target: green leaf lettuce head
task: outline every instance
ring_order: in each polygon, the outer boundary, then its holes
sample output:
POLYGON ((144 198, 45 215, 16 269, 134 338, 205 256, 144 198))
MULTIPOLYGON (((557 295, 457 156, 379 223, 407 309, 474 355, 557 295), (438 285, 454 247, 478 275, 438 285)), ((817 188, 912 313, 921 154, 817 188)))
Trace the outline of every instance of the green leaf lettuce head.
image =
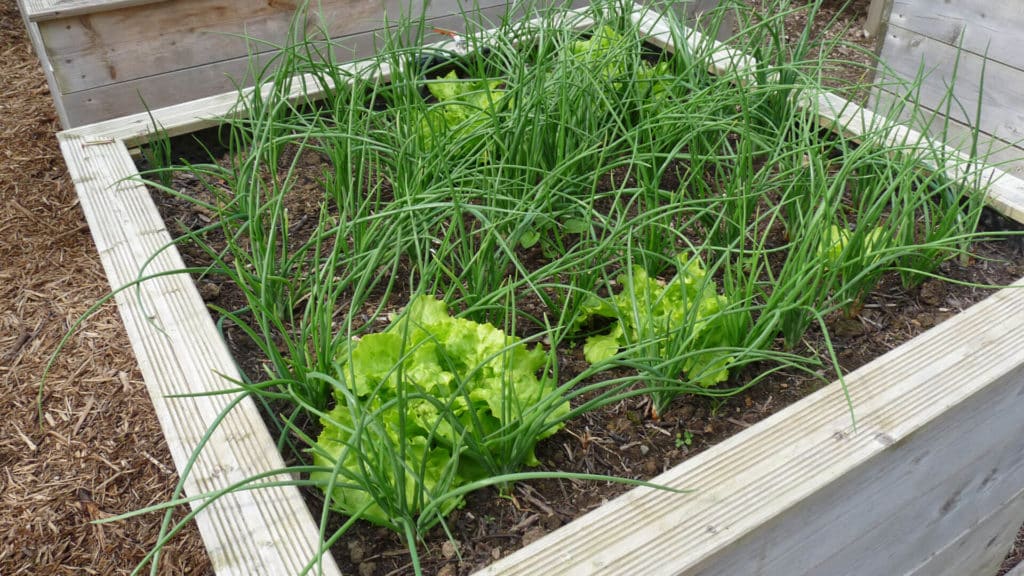
MULTIPOLYGON (((618 319, 607 334, 590 336, 584 346, 584 355, 588 362, 595 364, 608 360, 624 348, 639 350, 638 344, 653 343, 660 358, 685 357, 680 370, 688 377, 706 388, 728 379, 728 370, 735 358, 710 349, 742 346, 751 320, 747 312, 730 312, 730 299, 717 293, 714 281, 707 277, 700 259, 682 254, 677 257, 677 275, 666 283, 650 277, 642 267, 634 267, 631 274, 622 274, 618 280, 623 289, 619 294, 608 299, 594 298, 583 306, 583 318, 598 316, 618 319)), ((651 351, 645 346, 645 354, 651 351)))
MULTIPOLYGON (((362 517, 377 524, 394 527, 395 510, 420 510, 430 498, 486 475, 489 462, 500 461, 501 466, 537 465, 533 450, 536 442, 556 432, 561 424, 543 425, 547 422, 558 422, 569 410, 568 402, 555 396, 555 384, 544 372, 549 356, 539 345, 531 349, 492 325, 449 316, 445 303, 432 297, 419 296, 383 332, 364 336, 360 341, 343 344, 338 351, 339 380, 351 392, 336 391, 337 406, 321 420, 324 428, 313 451, 315 465, 333 468, 338 460, 339 475, 331 495, 332 507, 352 516, 365 507, 362 517), (388 488, 382 493, 405 499, 403 507, 375 499, 365 485, 368 467, 378 471, 373 480, 388 488), (510 450, 510 444, 525 433, 525 449, 510 450), (359 405, 349 404, 354 397, 359 405)), ((324 489, 330 479, 329 472, 316 472, 312 476, 324 489)), ((451 502, 441 512, 450 511, 458 502, 451 502)))
MULTIPOLYGON (((844 263, 844 253, 850 251, 851 244, 855 234, 842 227, 835 225, 831 225, 828 231, 820 240, 817 251, 817 255, 825 260, 826 264, 831 267, 839 266, 844 263)), ((865 235, 862 242, 853 248, 859 248, 858 254, 847 254, 846 259, 856 260, 863 265, 872 265, 880 260, 878 252, 884 244, 884 236, 885 230, 881 227, 875 227, 865 235)))
MULTIPOLYGON (((568 56, 584 65, 596 67, 595 71, 605 78, 611 80, 622 79, 630 68, 627 64, 626 58, 630 53, 628 42, 636 42, 636 38, 622 35, 609 26, 604 26, 595 31, 588 39, 575 41, 569 45, 568 56)), ((660 79, 670 76, 670 70, 667 62, 662 61, 654 65, 642 61, 635 71, 635 78, 630 79, 631 83, 644 87, 649 87, 649 95, 651 99, 657 101, 668 95, 667 85, 660 79)), ((614 82, 617 90, 623 87, 623 82, 614 82)))
POLYGON ((435 138, 456 135, 471 131, 483 125, 496 110, 500 102, 511 106, 511 101, 506 102, 506 90, 499 88, 505 83, 503 79, 490 80, 486 79, 463 80, 459 78, 455 71, 451 71, 439 81, 433 81, 428 84, 428 90, 439 103, 428 109, 420 124, 419 139, 424 148, 430 149, 435 138))

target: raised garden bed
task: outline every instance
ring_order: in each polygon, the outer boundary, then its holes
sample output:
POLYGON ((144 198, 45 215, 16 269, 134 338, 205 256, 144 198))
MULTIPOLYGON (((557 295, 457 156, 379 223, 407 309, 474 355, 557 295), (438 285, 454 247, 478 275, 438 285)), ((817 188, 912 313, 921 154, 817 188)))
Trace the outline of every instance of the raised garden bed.
MULTIPOLYGON (((1004 440, 1020 433, 1022 424, 1013 415, 1022 392, 1016 338, 1022 312, 1017 290, 1006 290, 845 378, 854 398, 859 425, 852 430, 846 401, 838 384, 823 390, 656 479, 659 484, 696 490, 686 497, 661 491, 636 490, 486 569, 487 573, 537 573, 541 570, 628 573, 750 573, 830 571, 942 573, 981 573, 999 561, 1019 522, 1024 469, 1021 448, 1004 440), (892 549, 892 541, 908 542, 908 546, 892 549)), ((224 376, 237 379, 237 372, 192 283, 182 274, 148 280, 118 299, 179 470, 229 397, 170 398, 166 395, 225 388, 224 376)), ((176 252, 160 250, 170 241, 144 187, 121 179, 136 172, 126 149, 148 138, 149 117, 137 117, 62 133, 61 142, 113 286, 131 283, 143 267, 150 273, 183 268, 176 252)), ((219 572, 296 573, 312 557, 319 534, 293 488, 280 487, 232 493, 196 517, 219 572)), ((227 415, 186 476, 187 493, 206 493, 282 465, 256 409, 245 400, 227 415)), ((184 133, 213 124, 235 104, 235 94, 156 112, 157 122, 171 133, 184 133)), ((855 135, 875 129, 878 118, 832 95, 821 94, 800 104, 816 111, 825 124, 855 135)), ((989 202, 1018 219, 1021 182, 1003 177, 990 188, 989 202)), ((671 36, 650 14, 635 13, 651 42, 670 49, 671 36)), ((723 49, 717 67, 721 73, 748 62, 723 49)), ((895 146, 921 138, 910 131, 892 130, 890 142, 895 146)), ((984 179, 1000 176, 990 169, 984 179)), ((328 558, 323 570, 334 570, 328 558)))

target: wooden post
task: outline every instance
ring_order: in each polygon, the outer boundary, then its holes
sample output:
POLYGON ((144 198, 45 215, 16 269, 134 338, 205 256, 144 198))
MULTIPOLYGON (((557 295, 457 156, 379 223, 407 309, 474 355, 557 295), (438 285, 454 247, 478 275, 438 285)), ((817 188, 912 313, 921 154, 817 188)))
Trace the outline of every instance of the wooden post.
POLYGON ((869 38, 877 38, 880 33, 884 33, 885 23, 887 22, 892 6, 892 0, 871 0, 869 7, 864 29, 869 38))

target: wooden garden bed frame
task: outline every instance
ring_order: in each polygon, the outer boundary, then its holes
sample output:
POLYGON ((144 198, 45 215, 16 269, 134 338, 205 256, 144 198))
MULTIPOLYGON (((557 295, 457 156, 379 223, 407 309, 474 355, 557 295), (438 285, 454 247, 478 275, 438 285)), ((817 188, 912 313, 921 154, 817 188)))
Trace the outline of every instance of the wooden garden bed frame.
POLYGON ((70 128, 176 104, 226 92, 253 83, 252 65, 274 65, 275 47, 286 44, 293 29, 300 28, 307 34, 332 37, 339 48, 334 56, 342 61, 373 55, 375 33, 384 26, 387 17, 397 18, 403 11, 421 10, 432 26, 461 29, 466 13, 481 22, 502 16, 506 9, 505 0, 373 0, 314 0, 304 22, 295 22, 295 15, 304 0, 18 0, 29 37, 42 64, 62 127, 70 128))
MULTIPOLYGON (((481 574, 928 574, 994 574, 1024 517, 1024 291, 1007 288, 845 377, 859 421, 854 431, 840 384, 834 383, 654 479, 658 484, 694 490, 687 495, 637 488, 483 570, 481 574)), ((240 374, 188 274, 158 275, 185 267, 145 186, 140 182, 129 150, 150 138, 152 122, 144 113, 64 131, 57 136, 112 287, 135 283, 141 269, 155 277, 117 295, 117 303, 177 468, 181 472, 210 425, 236 397, 229 395, 171 398, 175 395, 223 390, 240 374)), ((298 574, 319 548, 318 528, 295 487, 277 487, 230 492, 195 517, 218 575, 298 574)), ((244 399, 227 414, 185 477, 187 494, 207 494, 284 465, 252 400, 244 399)), ((238 94, 230 93, 154 111, 154 118, 172 136, 217 125, 219 118, 233 113, 238 94)), ((881 118, 833 94, 822 92, 801 102, 816 109, 823 125, 855 137, 880 124, 881 118)), ((1009 217, 1024 223, 1024 181, 987 168, 982 177, 992 182, 987 202, 1009 217)), ((672 51, 671 35, 655 14, 638 11, 633 15, 654 42, 672 51)), ((751 62, 720 45, 714 73, 736 73, 751 62)), ((893 148, 925 139, 920 133, 898 126, 888 133, 893 148)), ((340 573, 329 554, 318 568, 328 575, 340 573)), ((701 42, 694 31, 688 42, 701 42)))
POLYGON ((1019 3, 999 0, 949 0, 940 3, 929 0, 871 0, 865 25, 866 33, 878 37, 878 55, 883 65, 878 67, 875 75, 876 87, 872 94, 872 107, 877 110, 890 106, 903 97, 898 86, 885 87, 893 79, 912 79, 921 74, 920 91, 914 96, 920 106, 918 127, 933 134, 944 131, 949 144, 966 151, 975 145, 972 125, 977 128, 978 150, 991 149, 988 160, 1000 163, 1001 169, 1019 178, 1024 177, 1024 108, 1020 104, 1020 95, 1024 85, 1024 61, 1019 48, 1019 37, 1024 28, 1024 12, 1019 3), (980 95, 983 112, 980 117, 975 117, 980 95), (951 95, 956 102, 946 108, 951 95))

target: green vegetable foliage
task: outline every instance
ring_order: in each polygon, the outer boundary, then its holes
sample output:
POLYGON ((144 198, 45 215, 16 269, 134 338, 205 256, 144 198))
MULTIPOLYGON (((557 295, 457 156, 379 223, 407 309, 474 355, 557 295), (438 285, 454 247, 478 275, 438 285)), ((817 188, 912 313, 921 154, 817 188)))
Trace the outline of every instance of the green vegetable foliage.
POLYGON ((592 298, 584 307, 584 318, 594 315, 617 319, 608 334, 589 336, 584 347, 585 359, 594 364, 608 360, 624 348, 637 354, 663 359, 682 358, 681 371, 691 380, 706 388, 728 380, 730 366, 736 359, 721 350, 743 346, 750 323, 749 313, 730 312, 730 300, 717 292, 715 282, 707 276, 700 259, 682 254, 677 257, 677 275, 667 283, 651 277, 642 267, 635 266, 630 274, 621 274, 618 281, 623 291, 609 299, 592 298), (649 345, 654 344, 653 354, 649 345))
POLYGON ((428 83, 428 90, 439 103, 427 110, 420 125, 419 139, 422 146, 428 150, 441 136, 450 138, 471 133, 488 121, 506 97, 506 90, 499 88, 505 83, 503 79, 492 80, 484 79, 462 80, 453 69, 442 80, 428 83))
MULTIPOLYGON (((367 335, 350 348, 348 343, 339 350, 341 379, 350 389, 336 392, 337 406, 321 420, 324 427, 314 454, 314 464, 333 468, 338 460, 340 478, 362 476, 361 467, 370 466, 377 455, 404 453, 402 470, 391 479, 405 498, 403 509, 420 510, 429 499, 462 484, 489 476, 496 466, 504 468, 538 464, 532 450, 537 441, 554 433, 561 424, 535 426, 536 417, 555 423, 570 410, 567 402, 558 398, 553 409, 543 410, 554 394, 555 383, 544 372, 549 356, 539 345, 530 349, 520 340, 491 325, 449 316, 444 302, 423 295, 413 300, 403 315, 393 321, 384 332, 367 335), (374 413, 373 422, 381 423, 386 434, 370 436, 358 420, 362 410, 374 413), (540 431, 527 439, 517 462, 509 462, 517 453, 507 445, 526 429, 540 431)), ((362 487, 338 479, 331 494, 333 507, 351 516, 366 507, 362 517, 380 525, 395 526, 393 516, 362 487)), ((326 488, 328 472, 313 474, 326 488)), ((453 500, 441 509, 447 513, 459 503, 453 500)))

